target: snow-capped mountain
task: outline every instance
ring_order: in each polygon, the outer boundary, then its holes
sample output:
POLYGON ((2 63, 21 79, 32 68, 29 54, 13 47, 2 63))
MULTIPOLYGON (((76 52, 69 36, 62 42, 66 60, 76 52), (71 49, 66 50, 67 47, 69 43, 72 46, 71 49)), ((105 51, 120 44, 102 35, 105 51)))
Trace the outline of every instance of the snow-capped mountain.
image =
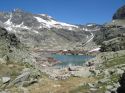
POLYGON ((57 21, 52 18, 52 17, 45 14, 34 14, 27 12, 24 11, 19 9, 16 9, 11 12, 1 12, 0 15, 0 20, 3 24, 4 22, 4 24, 8 30, 12 30, 12 28, 20 28, 29 29, 36 28, 38 29, 43 28, 52 29, 50 28, 64 29, 73 30, 78 28, 78 26, 73 25, 57 21))
POLYGON ((0 12, 0 26, 4 27, 6 29, 10 32, 15 34, 20 40, 23 44, 25 44, 30 47, 39 47, 43 49, 52 49, 56 50, 63 49, 72 49, 76 46, 81 45, 81 43, 85 43, 86 42, 92 38, 92 35, 88 32, 84 30, 83 31, 83 27, 81 28, 80 26, 69 24, 62 22, 56 21, 55 19, 48 15, 44 14, 34 14, 27 12, 24 11, 19 9, 16 9, 11 12, 0 12))

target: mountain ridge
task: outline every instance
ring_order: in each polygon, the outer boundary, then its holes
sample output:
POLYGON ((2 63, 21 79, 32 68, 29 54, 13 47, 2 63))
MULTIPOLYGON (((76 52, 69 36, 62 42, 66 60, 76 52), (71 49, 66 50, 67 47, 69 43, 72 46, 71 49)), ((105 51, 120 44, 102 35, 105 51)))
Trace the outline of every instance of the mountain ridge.
POLYGON ((28 27, 32 28, 34 27, 39 28, 37 27, 42 28, 47 28, 49 29, 55 27, 53 28, 62 29, 66 29, 71 30, 79 28, 77 27, 79 26, 69 24, 62 22, 57 21, 50 16, 49 16, 46 14, 33 14, 29 12, 19 9, 14 9, 13 11, 9 12, 1 12, 0 15, 0 21, 4 23, 6 25, 12 26, 15 27, 13 26, 17 27, 22 26, 24 28, 30 28, 28 27))
MULTIPOLYGON (((88 27, 86 26, 81 27, 77 25, 74 25, 61 22, 55 20, 55 19, 48 15, 44 14, 34 14, 27 12, 23 10, 17 9, 16 9, 11 12, 0 12, 0 25, 5 28, 10 32, 15 33, 18 38, 19 38, 22 43, 26 44, 31 47, 31 46, 34 47, 41 46, 41 48, 46 49, 72 49, 76 46, 82 43, 84 43, 88 41, 91 36, 90 32, 93 27, 88 30, 88 27), (85 28, 87 29, 84 29, 85 28)), ((93 30, 96 30, 96 28, 94 25, 95 29, 93 30)))

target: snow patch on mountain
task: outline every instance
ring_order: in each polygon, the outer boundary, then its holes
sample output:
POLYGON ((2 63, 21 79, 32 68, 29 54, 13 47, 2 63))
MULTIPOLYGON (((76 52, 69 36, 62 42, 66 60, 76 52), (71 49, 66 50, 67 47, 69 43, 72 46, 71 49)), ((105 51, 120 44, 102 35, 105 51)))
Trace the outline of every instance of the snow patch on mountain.
POLYGON ((10 15, 10 17, 5 23, 5 24, 10 25, 12 24, 11 20, 12 16, 12 12, 10 15))
POLYGON ((47 28, 52 28, 52 25, 47 21, 39 17, 34 16, 34 18, 36 18, 38 22, 42 23, 40 24, 45 24, 45 26, 49 27, 47 28))
MULTIPOLYGON (((78 28, 78 26, 67 24, 68 23, 58 22, 56 21, 51 19, 49 20, 45 20, 40 17, 33 16, 35 17, 33 18, 36 18, 38 22, 41 22, 39 23, 44 24, 49 28, 55 27, 56 28, 62 28, 70 30, 73 30, 73 28, 78 28)), ((50 18, 52 18, 51 16, 50 18)), ((43 14, 42 15, 43 17, 43 14)), ((47 15, 47 17, 48 17, 48 16, 47 15)))
POLYGON ((93 49, 88 52, 96 52, 100 50, 102 48, 99 47, 94 49, 93 49))
POLYGON ((7 30, 10 31, 14 30, 14 28, 19 28, 26 29, 30 30, 31 28, 28 27, 23 24, 23 21, 21 24, 17 25, 13 24, 10 20, 9 18, 4 24, 5 24, 7 30))
POLYGON ((52 19, 52 17, 46 14, 38 14, 41 16, 46 16, 50 19, 52 19))
POLYGON ((2 16, 1 17, 0 21, 4 23, 5 27, 7 27, 8 30, 12 30, 13 28, 15 29, 19 28, 19 29, 23 28, 21 29, 42 29, 46 28, 49 29, 54 28, 59 29, 74 30, 78 29, 79 27, 75 25, 68 24, 63 22, 56 21, 55 19, 50 16, 46 14, 35 14, 29 13, 19 9, 15 9, 15 10, 6 14, 2 14, 4 15, 2 16), (6 16, 7 16, 5 20, 4 17, 6 16), (3 20, 2 18, 3 17, 3 20))

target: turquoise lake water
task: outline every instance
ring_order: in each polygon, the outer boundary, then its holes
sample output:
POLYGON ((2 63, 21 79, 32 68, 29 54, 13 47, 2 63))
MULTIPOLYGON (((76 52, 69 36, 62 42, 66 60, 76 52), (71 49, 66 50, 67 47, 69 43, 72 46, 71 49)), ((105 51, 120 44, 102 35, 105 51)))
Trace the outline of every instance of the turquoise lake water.
POLYGON ((80 66, 84 64, 85 62, 86 61, 94 57, 90 56, 80 55, 63 55, 57 54, 53 54, 52 57, 59 61, 60 61, 62 62, 56 65, 57 66, 62 66, 63 67, 72 65, 75 66, 73 65, 77 66, 80 66))

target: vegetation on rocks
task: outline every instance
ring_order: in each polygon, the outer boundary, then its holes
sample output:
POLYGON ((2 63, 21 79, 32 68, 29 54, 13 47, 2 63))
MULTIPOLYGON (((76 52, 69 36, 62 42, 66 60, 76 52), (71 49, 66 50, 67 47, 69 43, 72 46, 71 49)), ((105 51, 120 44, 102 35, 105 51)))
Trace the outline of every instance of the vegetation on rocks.
POLYGON ((123 64, 125 63, 125 55, 124 55, 120 57, 117 57, 106 62, 104 62, 105 67, 108 68, 112 67, 123 64))

